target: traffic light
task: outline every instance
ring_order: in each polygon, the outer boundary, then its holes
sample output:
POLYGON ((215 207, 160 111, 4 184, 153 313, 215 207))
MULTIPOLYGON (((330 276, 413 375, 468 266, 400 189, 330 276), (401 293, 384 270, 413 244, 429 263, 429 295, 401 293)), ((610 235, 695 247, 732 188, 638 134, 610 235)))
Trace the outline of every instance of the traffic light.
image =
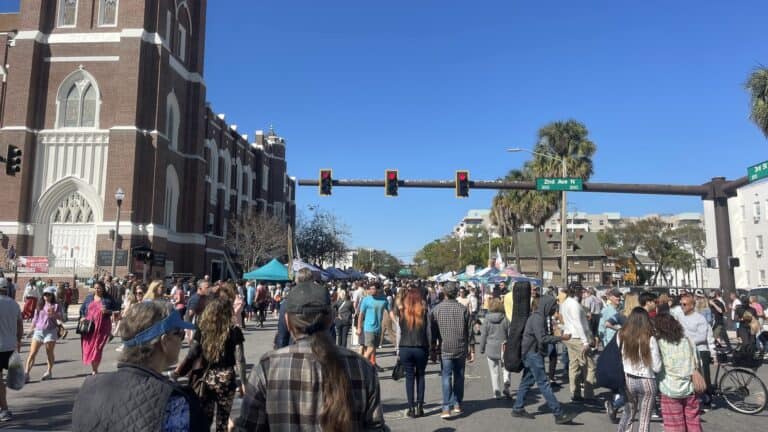
POLYGON ((398 196, 398 170, 386 170, 385 177, 385 195, 387 196, 394 197, 398 196))
POLYGON ((330 196, 332 192, 332 170, 328 169, 321 169, 320 171, 319 188, 319 192, 321 196, 330 196))
POLYGON ((6 174, 13 176, 18 172, 20 172, 21 166, 21 157, 22 153, 20 149, 13 145, 8 145, 7 151, 6 164, 6 174))
POLYGON ((469 182, 469 172, 465 170, 456 171, 455 189, 457 198, 468 198, 469 196, 470 185, 469 182))

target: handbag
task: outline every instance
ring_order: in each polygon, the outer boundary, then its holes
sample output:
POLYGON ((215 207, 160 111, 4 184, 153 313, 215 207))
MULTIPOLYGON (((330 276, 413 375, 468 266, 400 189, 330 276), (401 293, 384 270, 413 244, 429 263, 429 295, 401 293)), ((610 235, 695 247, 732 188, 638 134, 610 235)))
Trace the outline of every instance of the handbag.
POLYGON ((64 339, 66 338, 68 334, 68 330, 61 324, 57 324, 57 335, 59 339, 64 339))
POLYGON ((617 336, 614 336, 605 347, 603 351, 599 356, 596 363, 596 382, 599 387, 603 387, 615 391, 619 391, 625 387, 625 377, 621 352, 621 347, 616 341, 617 336))
POLYGON ((700 359, 698 355, 698 352, 693 345, 689 339, 688 342, 692 352, 692 360, 694 365, 698 365, 694 369, 691 378, 695 394, 702 394, 706 392, 707 388, 706 382, 703 376, 700 371, 699 364, 700 366, 700 359))
POLYGON ((82 336, 91 334, 95 330, 95 325, 93 321, 88 319, 84 319, 79 322, 76 329, 76 333, 82 336))
POLYGON ((405 367, 400 360, 401 359, 398 359, 393 369, 392 374, 392 380, 397 381, 401 379, 405 376, 405 367))

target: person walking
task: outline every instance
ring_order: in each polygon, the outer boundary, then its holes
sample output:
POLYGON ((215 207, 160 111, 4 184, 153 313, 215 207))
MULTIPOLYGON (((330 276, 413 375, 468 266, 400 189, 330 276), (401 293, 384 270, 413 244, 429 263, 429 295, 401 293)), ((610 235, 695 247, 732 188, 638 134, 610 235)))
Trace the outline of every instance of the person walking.
POLYGON ((121 336, 125 348, 117 365, 117 371, 87 377, 76 397, 72 411, 72 432, 111 431, 151 431, 206 432, 210 430, 209 423, 202 413, 196 396, 162 375, 166 369, 177 362, 185 330, 193 326, 185 322, 170 303, 154 301, 137 303, 126 310, 123 320, 121 336))
POLYGON ((661 313, 654 318, 654 326, 662 364, 662 368, 657 376, 659 389, 661 396, 661 412, 665 432, 701 432, 701 413, 698 399, 695 394, 691 377, 698 366, 695 348, 685 336, 683 326, 673 317, 667 313, 661 313))
POLYGON ((43 297, 43 301, 35 312, 32 321, 32 340, 29 353, 25 367, 25 381, 29 383, 31 370, 34 364, 35 358, 41 347, 44 345, 47 357, 47 371, 41 376, 41 381, 49 380, 53 378, 52 371, 55 359, 54 353, 56 342, 58 338, 58 323, 61 319, 61 309, 56 299, 56 287, 50 286, 44 290, 43 297))
POLYGON ((479 350, 481 354, 485 354, 487 359, 491 380, 491 389, 495 398, 500 400, 503 396, 511 397, 510 388, 510 377, 511 373, 505 370, 502 364, 504 346, 506 342, 509 327, 509 323, 506 318, 504 311, 504 305, 503 300, 497 298, 489 300, 488 310, 483 323, 479 345, 479 350), (500 381, 503 382, 503 390, 500 389, 500 381))
POLYGON ((32 319, 37 308, 38 301, 41 296, 38 290, 35 279, 31 278, 27 284, 25 285, 25 289, 23 294, 24 298, 23 315, 23 319, 26 321, 32 319))
POLYGON ((455 282, 448 282, 443 291, 446 298, 432 309, 431 318, 434 328, 432 332, 433 346, 440 337, 441 368, 443 400, 441 418, 446 419, 463 413, 461 406, 464 395, 464 374, 468 351, 469 329, 469 313, 467 308, 457 302, 458 288, 455 282))
POLYGON ((563 333, 571 335, 570 339, 563 342, 567 349, 569 361, 569 388, 574 402, 579 402, 585 399, 590 400, 594 398, 594 385, 596 381, 594 359, 591 354, 591 345, 593 341, 586 313, 581 304, 581 299, 583 292, 583 288, 579 282, 572 282, 567 289, 567 297, 560 306, 560 312, 563 323, 563 333))
POLYGON ((711 355, 716 349, 716 348, 712 329, 703 316, 695 311, 695 302, 693 296, 688 293, 684 293, 680 299, 680 306, 683 312, 676 317, 684 329, 685 336, 692 341, 698 352, 698 356, 700 363, 700 369, 706 383, 707 390, 705 394, 701 395, 702 399, 702 409, 710 409, 712 397, 710 393, 712 388, 710 364, 717 359, 711 355))
POLYGON ((241 329, 233 324, 233 309, 232 302, 228 297, 222 296, 209 302, 202 314, 193 343, 185 359, 174 371, 173 377, 189 375, 197 359, 202 360, 205 369, 200 379, 202 383, 201 406, 207 417, 215 426, 217 432, 227 431, 227 424, 234 399, 236 390, 243 394, 246 380, 244 351, 243 347, 244 337, 241 329))
POLYGON ((65 286, 63 282, 59 282, 56 287, 55 292, 56 299, 58 304, 61 311, 61 322, 68 322, 68 308, 69 304, 66 301, 66 291, 65 286))
POLYGON ((84 364, 91 366, 93 375, 97 375, 102 356, 103 350, 111 336, 112 325, 111 316, 117 309, 117 305, 110 295, 107 293, 104 282, 97 280, 94 284, 94 292, 88 295, 81 306, 79 316, 79 321, 90 320, 93 324, 93 331, 87 334, 81 335, 82 360, 84 364))
POLYGON ((368 359, 370 363, 380 371, 381 369, 376 362, 376 350, 381 344, 383 314, 387 311, 393 319, 393 315, 389 308, 388 302, 381 291, 378 283, 370 283, 368 290, 370 294, 361 301, 357 329, 358 336, 363 336, 365 349, 363 356, 368 359))
POLYGON ((338 298, 334 305, 335 317, 335 322, 337 341, 337 345, 347 348, 347 342, 349 333, 352 325, 354 312, 355 312, 353 304, 348 298, 346 290, 340 290, 338 293, 338 298))
POLYGON ((415 286, 410 286, 398 307, 398 323, 400 330, 400 336, 398 348, 399 358, 405 369, 405 386, 408 403, 408 408, 406 415, 411 418, 424 416, 425 375, 431 336, 431 327, 426 303, 421 290, 415 286), (414 386, 416 391, 414 396, 414 386))
POLYGON ((235 432, 307 430, 346 431, 384 431, 386 427, 381 403, 379 382, 375 367, 351 351, 335 345, 328 331, 334 320, 330 296, 327 290, 311 281, 304 281, 294 287, 284 301, 286 320, 295 344, 265 354, 254 367, 247 385, 239 417, 230 427, 235 432))
POLYGON ((637 413, 638 432, 648 432, 657 389, 655 376, 661 369, 662 365, 657 341, 653 334, 653 325, 646 310, 641 307, 636 307, 630 314, 625 324, 615 337, 620 350, 626 381, 624 410, 618 428, 619 432, 631 430, 633 419, 637 413))
POLYGON ((20 351, 23 332, 23 322, 21 309, 16 301, 8 296, 8 281, 4 278, 0 278, 0 423, 7 422, 12 420, 12 414, 9 408, 6 393, 6 387, 3 372, 8 370, 10 358, 15 351, 20 351))
POLYGON ((524 367, 522 376, 511 415, 520 418, 535 419, 534 415, 527 412, 524 407, 526 394, 535 383, 544 397, 548 406, 555 418, 555 423, 559 425, 569 423, 574 418, 574 414, 565 412, 553 393, 544 368, 544 355, 548 353, 548 344, 569 340, 571 335, 554 336, 551 326, 549 325, 551 317, 558 313, 558 304, 554 297, 548 295, 540 297, 536 310, 527 318, 521 346, 524 367))

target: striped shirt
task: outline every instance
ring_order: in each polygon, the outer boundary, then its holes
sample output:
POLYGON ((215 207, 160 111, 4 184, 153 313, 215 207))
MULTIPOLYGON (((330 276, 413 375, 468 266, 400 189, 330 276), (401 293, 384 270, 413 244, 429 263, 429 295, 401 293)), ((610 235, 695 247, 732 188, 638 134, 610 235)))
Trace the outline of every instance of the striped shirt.
MULTIPOLYGON (((242 405, 240 417, 235 423, 235 431, 321 431, 320 417, 323 405, 321 364, 312 352, 309 338, 301 338, 296 344, 265 354, 251 373, 242 405)), ((375 369, 359 355, 343 348, 338 348, 338 355, 349 379, 351 391, 349 405, 352 417, 354 431, 381 431, 385 429, 378 377, 375 369)))
POLYGON ((432 311, 432 320, 434 328, 432 334, 434 339, 439 336, 441 343, 441 357, 444 359, 456 359, 465 358, 468 350, 467 348, 469 336, 469 314, 467 308, 455 300, 447 299, 438 304, 432 311))

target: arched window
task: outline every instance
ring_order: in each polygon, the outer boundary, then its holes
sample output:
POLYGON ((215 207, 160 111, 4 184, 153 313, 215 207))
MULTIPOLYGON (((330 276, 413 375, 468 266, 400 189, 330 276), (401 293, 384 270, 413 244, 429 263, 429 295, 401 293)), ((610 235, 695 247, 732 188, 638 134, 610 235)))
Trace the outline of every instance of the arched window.
POLYGON ((176 171, 172 165, 168 165, 166 172, 166 182, 164 208, 164 218, 163 216, 164 225, 171 231, 176 231, 177 211, 180 193, 179 180, 176 171))
POLYGON ((78 193, 74 192, 63 200, 52 214, 50 223, 66 223, 73 224, 77 223, 81 224, 94 222, 94 214, 91 207, 85 198, 78 193))
POLYGON ((117 23, 117 16, 119 0, 99 0, 99 26, 115 26, 117 23))
POLYGON ((58 27, 73 27, 76 25, 77 9, 77 0, 59 0, 58 13, 58 27))
POLYGON ((57 102, 58 106, 57 125, 58 128, 74 127, 87 128, 94 128, 98 126, 98 121, 100 106, 100 96, 98 88, 95 81, 92 76, 83 70, 79 70, 65 79, 60 88, 57 102))
POLYGON ((179 149, 178 145, 180 122, 180 110, 177 98, 173 92, 170 92, 167 98, 166 135, 169 141, 169 148, 174 149, 179 149))
POLYGON ((174 52, 183 63, 187 60, 187 56, 189 36, 191 33, 191 21, 189 11, 185 2, 179 5, 177 12, 177 29, 174 42, 174 52))

